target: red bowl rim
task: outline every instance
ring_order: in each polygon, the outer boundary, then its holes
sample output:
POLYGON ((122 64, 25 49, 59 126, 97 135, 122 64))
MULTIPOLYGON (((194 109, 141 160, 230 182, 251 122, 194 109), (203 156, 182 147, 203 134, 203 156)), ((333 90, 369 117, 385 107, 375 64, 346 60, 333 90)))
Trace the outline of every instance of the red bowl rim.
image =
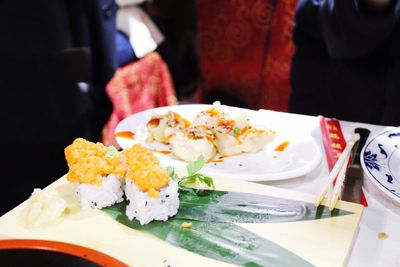
POLYGON ((0 241, 0 250, 23 249, 44 250, 49 251, 60 252, 65 254, 69 254, 75 256, 88 260, 103 266, 127 267, 128 265, 108 255, 90 248, 85 247, 78 245, 63 242, 46 240, 28 239, 5 239, 0 241))

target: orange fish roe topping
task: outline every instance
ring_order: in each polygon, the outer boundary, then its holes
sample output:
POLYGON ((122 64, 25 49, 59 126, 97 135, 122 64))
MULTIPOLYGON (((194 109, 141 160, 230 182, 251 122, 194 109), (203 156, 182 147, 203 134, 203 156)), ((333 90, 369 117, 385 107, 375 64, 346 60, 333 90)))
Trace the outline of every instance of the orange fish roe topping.
POLYGON ((127 163, 127 167, 126 178, 132 180, 142 191, 147 192, 150 197, 156 198, 160 198, 159 190, 169 184, 170 178, 166 170, 159 165, 159 161, 157 157, 153 155, 151 151, 140 145, 136 144, 131 148, 124 150, 123 153, 126 157, 127 163))
POLYGON ((159 190, 169 184, 170 180, 169 176, 166 170, 160 166, 158 158, 148 149, 138 144, 114 156, 107 155, 108 148, 100 143, 94 143, 78 138, 69 146, 65 150, 65 155, 70 169, 67 175, 67 179, 72 182, 94 184, 101 184, 103 175, 114 174, 121 178, 125 177, 132 180, 142 191, 147 192, 150 197, 159 198, 159 190))
POLYGON ((107 173, 116 175, 119 177, 124 177, 126 172, 126 157, 121 155, 117 156, 106 156, 105 159, 107 162, 107 170, 106 168, 107 173))
POLYGON ((78 138, 74 140, 73 144, 72 144, 65 148, 65 156, 69 167, 81 160, 81 159, 86 158, 90 156, 103 157, 106 155, 107 151, 107 147, 106 147, 101 143, 93 143, 82 138, 78 138))
POLYGON ((108 174, 108 170, 109 168, 108 164, 106 160, 99 157, 93 156, 89 156, 91 157, 84 158, 79 161, 71 166, 67 175, 67 180, 71 182, 83 183, 92 184, 101 184, 102 180, 102 176, 108 174))
POLYGON ((77 138, 73 143, 65 149, 65 156, 70 169, 67 175, 67 179, 72 182, 94 184, 101 184, 102 176, 110 174, 114 174, 120 177, 124 176, 126 169, 125 163, 126 161, 125 157, 116 156, 112 157, 110 156, 106 156, 108 148, 101 143, 96 143, 96 144, 81 138, 77 138))

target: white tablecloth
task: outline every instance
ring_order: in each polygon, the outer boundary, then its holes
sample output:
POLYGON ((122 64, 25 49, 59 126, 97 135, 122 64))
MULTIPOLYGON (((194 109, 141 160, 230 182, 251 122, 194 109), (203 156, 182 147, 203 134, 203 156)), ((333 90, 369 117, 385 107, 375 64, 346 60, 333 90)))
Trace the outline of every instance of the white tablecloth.
MULTIPOLYGON (((364 190, 368 202, 368 206, 365 210, 360 225, 360 229, 348 262, 349 267, 371 266, 394 267, 400 266, 400 204, 390 199, 365 176, 364 179, 364 190), (388 238, 378 238, 379 233, 383 233, 387 234, 388 238)), ((313 171, 305 176, 287 180, 278 181, 264 182, 266 184, 279 187, 312 194, 318 194, 321 184, 325 181, 328 175, 328 165, 324 157, 321 165, 313 171)), ((363 127, 369 129, 371 133, 369 138, 372 138, 383 131, 393 128, 393 127, 341 121, 341 127, 346 139, 348 140, 356 127, 363 127)), ((318 118, 314 117, 274 112, 273 117, 277 116, 282 118, 293 117, 292 121, 299 124, 303 124, 307 127, 316 127, 318 130, 318 118)), ((324 156, 324 154, 320 132, 314 130, 313 134, 320 144, 324 156)))
MULTIPOLYGON (((360 225, 359 232, 348 260, 348 267, 372 266, 377 267, 400 267, 400 204, 391 200, 379 189, 375 185, 371 183, 368 177, 364 177, 364 183, 367 187, 366 197, 369 205, 364 211, 360 225), (385 233, 388 238, 379 238, 379 233, 385 233)), ((264 184, 306 193, 313 194, 317 194, 321 186, 326 180, 328 176, 328 168, 322 143, 321 134, 319 128, 319 121, 318 117, 300 115, 269 111, 261 111, 263 120, 268 121, 276 121, 293 125, 298 126, 298 129, 310 131, 320 145, 323 158, 319 166, 305 176, 284 180, 263 182, 264 184)), ((363 127, 367 128, 371 131, 370 138, 393 127, 349 122, 341 122, 342 129, 346 139, 348 139, 356 127, 363 127)), ((0 236, 0 238, 8 238, 5 236, 0 236)))

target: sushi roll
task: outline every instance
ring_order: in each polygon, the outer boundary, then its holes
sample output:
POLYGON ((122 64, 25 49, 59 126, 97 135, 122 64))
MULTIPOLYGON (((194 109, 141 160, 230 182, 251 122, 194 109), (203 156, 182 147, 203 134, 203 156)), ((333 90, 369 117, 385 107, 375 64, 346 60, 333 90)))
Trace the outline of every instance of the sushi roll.
POLYGON ((67 180, 73 183, 74 190, 80 200, 81 205, 83 209, 94 208, 99 209, 110 206, 116 203, 123 201, 123 186, 121 178, 125 175, 125 167, 124 158, 119 156, 115 148, 106 148, 103 144, 90 142, 79 137, 69 146, 65 150, 65 154, 69 169, 67 176, 67 180))
POLYGON ((149 133, 147 137, 147 141, 157 141, 165 144, 169 144, 169 139, 177 133, 182 131, 188 127, 189 127, 190 123, 189 121, 185 119, 177 113, 172 111, 170 111, 163 115, 153 115, 149 122, 146 125, 149 133))
POLYGON ((112 147, 106 147, 100 143, 94 143, 78 138, 69 146, 65 150, 65 154, 69 169, 67 176, 67 180, 73 183, 75 192, 79 198, 83 209, 93 208, 100 209, 123 201, 124 192, 129 203, 126 209, 126 214, 130 220, 136 219, 143 225, 155 220, 166 220, 177 213, 179 207, 178 188, 177 183, 170 178, 166 170, 160 164, 158 158, 154 156, 152 152, 141 145, 137 144, 132 147, 121 152, 112 147))
POLYGON ((126 197, 129 202, 126 209, 126 215, 131 220, 136 219, 143 225, 155 220, 159 220, 166 221, 169 217, 174 216, 177 212, 179 207, 178 188, 177 183, 170 178, 166 170, 160 166, 159 161, 152 153, 141 145, 137 144, 131 148, 123 151, 123 153, 126 157, 127 161, 125 192, 126 197))
POLYGON ((78 183, 74 183, 74 190, 78 197, 79 197, 82 208, 85 209, 93 208, 100 209, 111 206, 115 204, 123 201, 123 186, 120 179, 116 175, 110 174, 106 176, 103 176, 100 184, 78 183))

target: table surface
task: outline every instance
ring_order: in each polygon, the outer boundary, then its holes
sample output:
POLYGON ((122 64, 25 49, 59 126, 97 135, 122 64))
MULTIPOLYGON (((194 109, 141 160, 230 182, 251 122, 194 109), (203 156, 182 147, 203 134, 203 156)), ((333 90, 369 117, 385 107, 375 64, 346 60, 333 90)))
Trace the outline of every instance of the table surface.
MULTIPOLYGON (((400 266, 400 255, 399 251, 400 245, 400 204, 394 202, 390 199, 374 185, 365 174, 364 181, 364 190, 368 204, 368 206, 364 211, 360 225, 360 229, 348 261, 348 267, 371 266, 377 267, 400 266), (378 237, 379 233, 384 233, 388 235, 387 239, 378 237)), ((278 181, 264 182, 265 184, 278 187, 311 194, 317 194, 324 180, 329 174, 327 163, 324 156, 321 166, 317 167, 314 171, 302 177, 288 180, 278 181)), ((392 129, 394 127, 344 121, 341 121, 341 129, 347 141, 356 127, 364 127, 371 131, 369 139, 388 129, 392 129)), ((297 117, 299 122, 308 124, 308 128, 318 123, 318 118, 316 117, 275 112, 275 116, 280 116, 284 117, 288 116, 297 117)), ((316 131, 316 139, 319 143, 321 148, 323 148, 320 132, 316 131)))
MULTIPOLYGON (((400 266, 400 253, 397 252, 400 245, 400 205, 391 200, 371 183, 368 177, 364 177, 365 192, 368 203, 368 207, 364 210, 359 227, 359 231, 349 258, 347 266, 351 267, 366 266, 400 266), (379 238, 379 233, 386 233, 388 238, 379 238)), ((326 180, 329 173, 327 163, 324 156, 320 165, 307 175, 286 180, 263 182, 264 184, 272 186, 296 191, 309 194, 317 194, 321 186, 326 180)), ((313 116, 308 116, 270 111, 261 111, 266 120, 285 120, 289 123, 295 123, 304 128, 310 129, 314 137, 320 145, 322 153, 324 154, 318 118, 313 116)), ((348 139, 355 128, 360 127, 368 128, 371 132, 370 137, 371 138, 385 130, 392 128, 388 126, 383 126, 352 122, 341 121, 341 127, 346 139, 348 139)))

